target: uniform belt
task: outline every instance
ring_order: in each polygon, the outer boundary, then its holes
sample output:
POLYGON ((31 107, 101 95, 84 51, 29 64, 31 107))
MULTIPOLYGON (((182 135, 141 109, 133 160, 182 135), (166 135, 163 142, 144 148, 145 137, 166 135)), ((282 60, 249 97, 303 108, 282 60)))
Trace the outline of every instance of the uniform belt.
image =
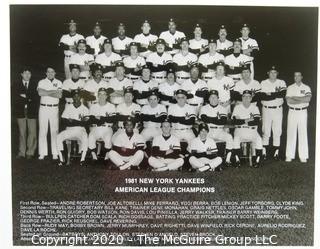
POLYGON ((262 106, 265 108, 270 109, 274 109, 282 107, 282 105, 278 106, 262 106))
POLYGON ((236 77, 232 77, 232 76, 230 77, 234 80, 240 80, 242 78, 236 77))
POLYGON ((223 129, 225 127, 221 126, 209 126, 209 128, 214 129, 223 129))
POLYGON ((104 76, 105 79, 111 79, 113 77, 109 76, 104 76))
POLYGON ((70 58, 72 56, 70 55, 65 55, 65 57, 70 58))
POLYGON ((201 104, 195 104, 189 103, 189 105, 194 106, 199 106, 201 104))
POLYGON ((210 76, 212 77, 206 76, 202 78, 207 79, 212 79, 214 77, 210 76))
POLYGON ((136 80, 140 78, 138 77, 131 77, 127 76, 127 78, 131 80, 136 80))
POLYGON ((174 128, 174 130, 191 130, 193 128, 174 128))
POLYGON ((107 127, 111 128, 113 126, 110 124, 101 124, 103 125, 92 124, 91 127, 107 127))
POLYGON ((303 110, 307 109, 307 107, 299 108, 288 107, 290 108, 288 109, 295 110, 303 110))
POLYGON ((177 79, 189 79, 191 77, 181 77, 177 76, 177 79))
POLYGON ((66 102, 66 104, 73 104, 73 102, 66 102))
POLYGON ((89 77, 80 76, 79 78, 82 79, 88 79, 89 77))
POLYGON ((42 106, 52 107, 56 107, 59 105, 57 104, 41 104, 43 103, 39 104, 42 106))
POLYGON ((257 127, 253 126, 236 126, 236 128, 243 128, 254 129, 257 127))
POLYGON ((153 79, 164 79, 166 77, 163 76, 159 77, 161 76, 152 76, 153 79))

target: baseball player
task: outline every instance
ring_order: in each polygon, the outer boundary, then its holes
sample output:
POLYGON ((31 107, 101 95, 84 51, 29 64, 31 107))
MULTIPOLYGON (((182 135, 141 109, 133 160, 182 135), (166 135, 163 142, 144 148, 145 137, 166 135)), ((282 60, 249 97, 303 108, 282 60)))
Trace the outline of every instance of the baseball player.
POLYGON ((92 54, 94 54, 95 57, 100 53, 102 49, 103 43, 106 38, 105 36, 101 35, 102 30, 101 25, 99 22, 96 22, 93 28, 93 35, 91 36, 86 37, 86 42, 90 49, 92 54))
POLYGON ((87 49, 86 45, 86 41, 84 39, 80 39, 78 42, 77 47, 77 53, 73 54, 70 59, 70 64, 75 64, 80 66, 80 79, 82 79, 86 81, 89 79, 90 75, 90 65, 94 62, 94 58, 93 55, 86 53, 86 49, 87 49))
POLYGON ((196 63, 198 58, 195 54, 189 52, 189 44, 187 38, 183 37, 182 39, 181 37, 180 44, 181 50, 173 56, 173 68, 175 69, 176 73, 176 83, 181 84, 186 80, 190 78, 190 65, 196 63))
POLYGON ((148 104, 148 98, 150 94, 151 91, 155 91, 158 90, 158 82, 152 79, 151 78, 151 72, 150 68, 146 65, 142 67, 142 75, 141 79, 140 79, 133 84, 133 88, 135 96, 136 102, 141 106, 148 104))
POLYGON ((123 60, 124 65, 125 67, 126 77, 132 81, 133 83, 141 78, 141 71, 143 66, 146 65, 145 59, 141 56, 139 56, 139 44, 135 42, 131 42, 129 46, 130 52, 130 56, 125 57, 123 60))
POLYGON ((118 36, 113 38, 112 41, 112 45, 114 49, 115 52, 122 56, 124 56, 126 52, 129 45, 133 40, 132 38, 126 36, 125 31, 126 33, 125 26, 123 23, 120 23, 118 27, 118 36))
POLYGON ((279 155, 280 139, 282 132, 282 128, 283 110, 282 106, 286 95, 286 85, 285 81, 277 78, 278 74, 278 71, 275 66, 272 66, 268 73, 269 78, 261 82, 261 94, 260 92, 262 107, 262 131, 263 137, 264 155, 268 154, 267 153, 267 148, 269 145, 269 141, 271 134, 271 130, 273 137, 273 143, 272 154, 274 159, 279 160, 279 155))
POLYGON ((171 104, 172 104, 176 103, 175 94, 175 93, 180 87, 180 85, 175 82, 175 72, 173 68, 169 68, 167 72, 167 78, 166 82, 165 82, 160 85, 159 84, 159 89, 160 103, 166 106, 167 109, 171 104))
POLYGON ((148 104, 143 106, 141 110, 141 119, 143 122, 143 129, 140 134, 144 137, 145 141, 150 141, 155 137, 159 135, 161 135, 161 130, 160 128, 161 124, 167 116, 167 112, 165 106, 162 106, 164 105, 158 103, 159 101, 158 92, 156 91, 152 91, 149 96, 148 99, 148 104))
POLYGON ((237 101, 241 101, 242 99, 242 95, 244 90, 250 90, 253 96, 252 102, 257 103, 255 102, 260 101, 260 97, 261 87, 260 83, 252 78, 250 66, 248 65, 241 67, 241 80, 236 83, 234 88, 233 95, 233 99, 237 101))
POLYGON ((139 167, 144 157, 143 149, 145 148, 145 141, 143 137, 138 133, 132 132, 135 126, 135 122, 130 116, 125 122, 124 120, 125 131, 113 138, 113 145, 112 150, 107 154, 113 164, 115 164, 121 170, 129 169, 135 167, 139 167))
MULTIPOLYGON (((236 39, 234 42, 233 47, 233 53, 225 57, 225 61, 226 67, 227 76, 231 77, 234 80, 234 84, 235 83, 241 79, 241 75, 242 67, 245 65, 249 65, 252 73, 254 72, 253 71, 253 57, 251 57, 241 53, 242 45, 242 43, 240 39, 236 39)), ((253 78, 253 74, 252 75, 252 79, 253 78)))
POLYGON ((74 103, 71 95, 71 91, 74 90, 79 89, 83 89, 85 82, 81 79, 80 78, 80 66, 76 64, 69 64, 69 66, 71 74, 71 78, 65 80, 62 85, 63 95, 65 98, 66 105, 74 103))
POLYGON ((73 20, 72 20, 68 23, 69 27, 69 33, 67 34, 62 35, 62 36, 59 42, 59 47, 61 47, 64 51, 65 58, 64 59, 64 66, 66 80, 67 79, 71 77, 69 67, 71 55, 75 54, 76 52, 76 46, 79 40, 84 38, 82 35, 77 33, 77 23, 73 20))
POLYGON ((193 64, 190 70, 190 79, 189 79, 185 81, 181 84, 181 89, 183 89, 189 93, 192 97, 188 99, 188 104, 194 107, 195 111, 195 113, 198 113, 200 107, 203 103, 208 93, 208 88, 206 82, 200 79, 199 78, 199 67, 197 64, 193 64))
POLYGON ((124 102, 124 89, 133 87, 133 85, 132 81, 126 78, 125 75, 125 71, 124 64, 120 61, 115 64, 115 77, 110 80, 107 84, 107 88, 109 88, 113 90, 113 92, 110 96, 110 102, 116 105, 120 104, 124 102))
POLYGON ((254 39, 249 37, 250 31, 250 27, 246 24, 244 24, 241 29, 241 36, 239 39, 241 40, 242 44, 242 53, 249 56, 254 57, 255 57, 258 51, 259 51, 259 47, 257 41, 254 39))
POLYGON ((172 55, 173 55, 179 52, 180 46, 179 48, 180 40, 181 38, 186 37, 184 33, 180 31, 177 31, 176 28, 177 26, 173 18, 171 18, 168 23, 168 31, 165 31, 160 34, 159 38, 164 39, 165 41, 171 49, 172 50, 168 52, 172 55))
POLYGON ((222 162, 222 158, 217 156, 218 151, 214 140, 208 137, 209 128, 208 128, 207 124, 201 123, 198 130, 198 136, 191 141, 188 147, 188 149, 191 155, 190 156, 189 161, 192 168, 200 172, 209 171, 213 171, 218 168, 218 167, 222 162))
POLYGON ((226 25, 221 25, 218 34, 219 38, 218 38, 216 42, 217 42, 217 49, 216 47, 217 52, 222 54, 225 56, 230 55, 232 52, 233 46, 233 42, 232 42, 227 39, 227 30, 225 26, 226 25))
POLYGON ((151 53, 147 58, 146 60, 146 64, 151 68, 152 74, 152 78, 160 84, 166 80, 166 72, 169 67, 172 66, 172 57, 169 53, 165 52, 166 46, 164 39, 157 39, 156 44, 156 52, 151 53))
POLYGON ((105 147, 108 153, 112 146, 111 141, 113 133, 112 126, 115 121, 115 117, 116 111, 115 106, 107 101, 107 97, 108 91, 104 88, 100 88, 98 91, 98 103, 91 105, 89 110, 90 120, 89 120, 91 127, 88 140, 89 142, 89 147, 93 160, 95 161, 97 160, 97 156, 95 151, 96 147, 96 141, 102 139, 105 147))
POLYGON ((225 76, 225 68, 224 63, 221 62, 217 64, 215 76, 212 79, 207 82, 208 88, 209 91, 214 90, 218 91, 219 97, 219 102, 221 106, 225 108, 225 111, 229 114, 231 111, 231 106, 230 108, 231 100, 231 96, 233 96, 234 84, 232 78, 225 76))
POLYGON ((289 107, 287 126, 287 133, 286 156, 286 162, 289 162, 295 159, 297 137, 298 132, 298 149, 300 161, 303 163, 306 163, 309 156, 308 153, 308 144, 307 121, 307 109, 312 95, 310 87, 302 82, 303 77, 301 72, 294 72, 294 84, 288 86, 286 96, 286 100, 289 107))
POLYGON ((216 42, 214 39, 210 39, 208 47, 210 52, 200 55, 198 62, 201 68, 202 74, 202 79, 206 81, 210 80, 214 77, 217 64, 224 61, 224 56, 216 51, 216 42))
POLYGON ((59 128, 59 110, 58 106, 59 104, 59 100, 62 96, 62 82, 55 78, 55 71, 52 67, 47 67, 46 78, 39 81, 37 89, 38 93, 40 97, 39 120, 39 147, 38 145, 39 153, 39 160, 43 160, 48 154, 48 147, 47 140, 48 126, 50 126, 51 143, 51 147, 52 157, 54 160, 58 159, 58 154, 56 141, 59 128))
MULTIPOLYGON (((231 164, 231 160, 233 145, 233 139, 231 135, 224 130, 224 127, 227 123, 227 114, 226 109, 219 104, 219 92, 216 90, 211 90, 209 93, 209 104, 202 106, 199 113, 199 116, 202 121, 208 125, 209 129, 208 137, 216 141, 222 141, 226 143, 226 158, 225 162, 229 167, 231 164)), ((224 155, 224 153, 220 153, 220 155, 224 155)))
POLYGON ((202 38, 202 27, 198 24, 197 23, 194 29, 194 39, 189 40, 189 47, 190 51, 198 56, 205 51, 208 46, 208 40, 202 38))
POLYGON ((195 123, 196 118, 195 109, 187 103, 187 99, 188 95, 186 91, 182 89, 178 89, 175 93, 177 103, 170 105, 168 109, 168 113, 169 119, 172 124, 172 134, 177 137, 180 141, 188 143, 195 137, 192 128, 195 123))
POLYGON ((252 142, 252 146, 256 151, 256 157, 254 161, 254 167, 258 167, 261 165, 262 157, 262 140, 257 130, 257 127, 260 121, 260 113, 258 108, 255 104, 251 103, 252 98, 252 94, 250 90, 244 90, 242 94, 242 101, 240 104, 236 105, 233 111, 232 116, 233 122, 235 126, 234 137, 234 146, 233 144, 235 158, 236 162, 236 167, 240 167, 240 155, 241 151, 240 146, 241 142, 248 141, 252 142))
POLYGON ((106 38, 103 43, 103 53, 98 54, 96 57, 95 62, 103 66, 103 72, 104 80, 108 82, 110 79, 114 77, 114 66, 115 62, 120 61, 121 61, 121 57, 119 54, 112 52, 112 46, 111 41, 107 38, 106 38))
MULTIPOLYGON (((80 90, 72 90, 73 104, 69 105, 66 105, 65 109, 62 114, 61 119, 62 125, 66 126, 66 129, 59 133, 56 138, 57 144, 57 148, 59 157, 59 161, 58 165, 60 166, 64 165, 65 161, 62 154, 63 148, 63 142, 70 139, 79 141, 81 154, 80 166, 85 166, 85 159, 88 147, 88 136, 85 127, 87 120, 89 112, 88 108, 81 103, 80 90)), ((70 162, 69 159, 68 157, 68 162, 70 162)))
POLYGON ((154 171, 168 171, 176 170, 182 167, 185 161, 179 155, 181 151, 179 139, 171 134, 171 124, 169 120, 170 119, 166 119, 161 125, 162 134, 154 138, 152 142, 152 147, 151 156, 148 160, 150 166, 153 167, 154 171))
POLYGON ((151 29, 151 25, 149 21, 147 20, 145 20, 142 24, 141 28, 142 32, 143 33, 138 34, 134 37, 134 41, 140 44, 140 56, 142 56, 145 58, 147 58, 149 54, 151 54, 152 51, 150 50, 154 45, 156 41, 158 38, 159 37, 150 33, 151 29))

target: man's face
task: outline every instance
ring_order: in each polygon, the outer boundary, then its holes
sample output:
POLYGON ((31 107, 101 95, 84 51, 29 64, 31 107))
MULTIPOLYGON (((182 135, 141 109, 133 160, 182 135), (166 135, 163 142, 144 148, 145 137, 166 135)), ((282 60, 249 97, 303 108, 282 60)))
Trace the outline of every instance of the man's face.
POLYGON ((149 34, 151 29, 151 27, 149 23, 144 23, 141 28, 143 33, 145 34, 149 34))
POLYGON ((249 80, 251 78, 251 74, 250 70, 243 70, 242 73, 242 79, 247 80, 249 80))
POLYGON ((193 67, 190 72, 190 75, 192 79, 198 79, 199 75, 199 69, 195 67, 193 67))
POLYGON ((197 36, 201 36, 202 35, 202 31, 200 27, 196 27, 194 31, 194 35, 197 36))
POLYGON ((157 52, 159 53, 163 53, 165 49, 165 45, 163 44, 157 44, 156 47, 157 52))
POLYGON ((295 72, 294 74, 294 78, 295 82, 301 82, 303 78, 301 73, 299 72, 295 72))
POLYGON ((123 26, 119 26, 118 28, 118 32, 119 36, 124 36, 125 34, 125 27, 123 26))
POLYGON ((55 70, 52 68, 48 68, 46 72, 46 75, 48 79, 54 79, 55 77, 55 70))
POLYGON ((106 102, 107 97, 107 93, 105 91, 101 91, 99 92, 98 93, 98 100, 99 104, 105 104, 106 102))
POLYGON ((77 29, 76 24, 71 24, 70 23, 69 28, 70 33, 75 33, 77 29))
POLYGON ((172 83, 175 82, 175 77, 174 73, 168 73, 167 76, 168 82, 172 83))
POLYGON ((218 67, 217 65, 216 71, 216 75, 219 76, 223 76, 225 74, 225 70, 224 66, 219 65, 218 67))
POLYGON ((81 98, 79 94, 77 93, 78 94, 74 94, 73 97, 73 103, 77 106, 79 106, 81 103, 81 98))
POLYGON ((131 46, 130 49, 130 54, 133 55, 137 55, 138 54, 138 50, 137 46, 131 46))
POLYGON ((150 106, 155 107, 158 103, 158 97, 153 95, 148 98, 148 99, 150 106))
POLYGON ((128 92, 124 94, 124 102, 127 104, 131 104, 133 100, 133 94, 128 92))
POLYGON ((80 75, 80 70, 77 68, 73 68, 71 71, 71 77, 74 79, 78 79, 80 75))
POLYGON ((112 45, 108 43, 104 44, 104 51, 109 52, 113 51, 112 50, 112 45))
POLYGON ((227 30, 225 29, 220 29, 218 34, 219 36, 219 38, 224 39, 227 37, 227 30))
POLYGON ((188 41, 183 41, 181 44, 181 49, 185 51, 187 51, 189 47, 189 45, 188 41))
POLYGON ((94 35, 96 36, 100 36, 102 31, 101 27, 99 26, 95 26, 93 30, 94 35))
POLYGON ((94 77, 99 80, 102 78, 103 74, 101 70, 96 70, 94 73, 94 77))
POLYGON ((216 51, 216 47, 217 47, 216 43, 209 43, 209 47, 208 45, 209 49, 210 52, 215 52, 216 51))
POLYGON ((120 77, 124 76, 125 72, 125 71, 124 67, 120 66, 118 66, 117 68, 116 66, 115 74, 119 77, 120 75, 120 77))
POLYGON ((172 33, 174 33, 176 30, 176 24, 173 22, 169 22, 168 27, 169 31, 172 33))
POLYGON ((146 68, 142 70, 142 77, 145 79, 150 79, 151 73, 149 69, 146 68))
POLYGON ((187 100, 187 97, 183 94, 177 94, 176 99, 179 106, 184 106, 187 100))
POLYGON ((209 98, 209 100, 210 104, 214 106, 218 105, 219 101, 219 97, 217 95, 213 94, 211 94, 209 98))
POLYGON ((201 140, 205 140, 207 137, 208 132, 207 131, 206 129, 201 129, 199 133, 199 135, 201 140))
POLYGON ((235 54, 236 53, 240 53, 241 51, 242 45, 241 47, 241 42, 237 41, 235 43, 234 41, 234 46, 233 46, 235 54))
POLYGON ((132 133, 134 128, 134 125, 132 121, 127 121, 124 126, 127 133, 132 133))
POLYGON ((82 43, 79 43, 77 47, 80 54, 81 53, 85 53, 86 49, 86 44, 82 43))
POLYGON ((252 99, 252 96, 249 94, 244 94, 242 97, 242 101, 244 105, 244 106, 248 107, 251 103, 252 99))
POLYGON ((26 70, 22 72, 21 75, 23 80, 26 81, 30 81, 31 77, 31 72, 28 70, 26 70))
POLYGON ((269 71, 269 79, 274 80, 278 79, 277 78, 278 72, 276 70, 273 70, 269 71))
POLYGON ((171 124, 168 122, 164 122, 163 124, 162 122, 162 127, 161 128, 163 133, 166 134, 170 134, 171 130, 171 124))
POLYGON ((244 27, 241 29, 241 33, 243 37, 248 37, 250 33, 250 29, 248 27, 244 27))

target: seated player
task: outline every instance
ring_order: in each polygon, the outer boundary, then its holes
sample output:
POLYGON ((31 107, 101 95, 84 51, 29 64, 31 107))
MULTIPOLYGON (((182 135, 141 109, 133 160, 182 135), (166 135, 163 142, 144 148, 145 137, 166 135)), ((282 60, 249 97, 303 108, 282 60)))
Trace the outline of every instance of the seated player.
POLYGON ((96 147, 96 141, 102 139, 103 143, 104 141, 104 146, 108 153, 111 148, 111 141, 113 133, 112 126, 115 120, 115 106, 107 101, 108 95, 107 89, 101 87, 98 92, 98 103, 91 105, 89 110, 90 120, 89 120, 91 127, 89 135, 89 149, 91 153, 93 161, 97 161, 97 156, 95 151, 96 147))
MULTIPOLYGON (((226 142, 226 158, 225 162, 229 167, 231 164, 231 160, 233 145, 233 139, 231 135, 224 130, 224 127, 227 123, 227 114, 226 109, 219 104, 219 94, 217 90, 213 90, 209 92, 209 104, 201 107, 199 115, 200 119, 205 123, 208 124, 209 132, 208 137, 213 139, 216 141, 221 141, 226 142)), ((224 153, 220 153, 220 155, 224 155, 224 153)))
POLYGON ((151 156, 148 161, 151 167, 153 167, 155 171, 159 171, 176 170, 183 166, 184 161, 179 155, 181 150, 180 146, 180 142, 178 138, 177 138, 171 134, 171 124, 168 118, 161 124, 162 134, 154 138, 152 144, 152 149, 151 156))
POLYGON ((70 104, 72 104, 72 100, 71 91, 74 90, 79 89, 83 89, 85 82, 81 79, 80 78, 80 66, 76 64, 70 64, 69 67, 71 74, 71 78, 65 80, 62 85, 63 95, 65 97, 65 101, 67 105, 70 104))
POLYGON ((121 133, 112 139, 113 146, 111 151, 107 154, 112 163, 117 166, 121 170, 129 169, 135 167, 139 168, 139 167, 144 157, 145 140, 140 134, 132 132, 135 126, 135 121, 130 117, 124 122, 125 132, 121 133))
POLYGON ((189 161, 193 169, 202 172, 207 171, 211 171, 222 169, 217 167, 222 163, 222 158, 217 156, 218 151, 215 143, 213 139, 208 138, 209 129, 207 125, 203 123, 199 124, 198 136, 193 139, 189 145, 188 149, 191 155, 190 156, 189 161))
MULTIPOLYGON (((59 161, 59 166, 64 165, 65 161, 62 153, 63 149, 63 142, 67 140, 75 140, 79 141, 81 154, 80 165, 83 166, 85 165, 85 159, 88 147, 88 136, 85 128, 88 118, 89 111, 87 107, 86 107, 81 103, 80 90, 73 90, 72 92, 73 100, 73 104, 70 105, 66 105, 65 109, 62 114, 61 119, 62 124, 67 128, 60 132, 57 137, 57 146, 59 161)), ((68 165, 70 161, 68 157, 68 165)))
POLYGON ((166 82, 165 82, 160 85, 159 84, 159 89, 160 103, 164 105, 168 108, 171 105, 175 103, 176 103, 175 96, 175 92, 180 88, 179 84, 176 83, 175 78, 175 71, 171 68, 170 67, 167 71, 167 78, 166 82))
POLYGON ((159 102, 158 92, 154 91, 152 92, 151 92, 148 98, 148 104, 143 106, 141 110, 141 121, 143 121, 143 127, 144 127, 141 133, 141 134, 144 138, 146 141, 150 141, 155 137, 159 135, 161 135, 161 130, 160 128, 161 124, 167 116, 166 107, 161 104, 157 103, 159 102))
POLYGON ((244 90, 242 96, 242 101, 240 104, 236 105, 233 111, 232 116, 233 122, 235 126, 234 137, 234 152, 236 163, 236 167, 240 167, 240 155, 241 151, 240 146, 241 142, 248 141, 252 142, 252 146, 256 151, 256 157, 254 161, 254 167, 259 167, 261 163, 262 157, 262 140, 257 130, 257 127, 260 121, 260 113, 258 107, 253 103, 251 103, 252 99, 252 93, 248 90, 244 90))
POLYGON ((126 77, 132 81, 133 83, 137 81, 137 80, 141 78, 141 73, 142 67, 146 64, 145 59, 141 56, 139 56, 139 43, 133 42, 131 42, 129 46, 129 56, 125 57, 123 61, 125 68, 126 77))

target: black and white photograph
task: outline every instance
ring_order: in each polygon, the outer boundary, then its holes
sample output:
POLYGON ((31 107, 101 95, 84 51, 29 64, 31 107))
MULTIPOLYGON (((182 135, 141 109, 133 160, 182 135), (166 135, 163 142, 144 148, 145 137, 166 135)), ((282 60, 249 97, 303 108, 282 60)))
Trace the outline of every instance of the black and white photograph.
POLYGON ((318 6, 239 6, 195 5, 121 5, 116 3, 95 5, 89 2, 85 5, 53 4, 12 4, 8 6, 10 30, 10 85, 10 93, 11 137, 11 165, 4 165, 11 170, 12 232, 11 245, 16 246, 241 246, 315 246, 316 235, 315 230, 315 187, 318 56, 318 6))

